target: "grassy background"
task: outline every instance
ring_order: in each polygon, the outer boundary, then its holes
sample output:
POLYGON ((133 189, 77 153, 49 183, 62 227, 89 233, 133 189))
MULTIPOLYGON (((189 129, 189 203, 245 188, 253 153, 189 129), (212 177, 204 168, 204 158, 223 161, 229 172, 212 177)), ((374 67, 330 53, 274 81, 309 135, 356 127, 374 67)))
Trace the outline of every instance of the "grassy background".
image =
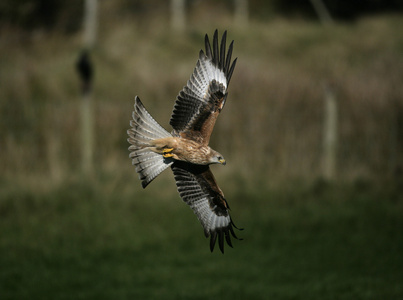
MULTIPOLYGON (((180 34, 171 31, 165 22, 144 18, 145 24, 123 18, 119 21, 104 13, 100 25, 98 42, 92 54, 95 67, 95 78, 93 90, 96 142, 95 160, 98 170, 105 172, 128 172, 126 132, 135 95, 139 95, 156 120, 169 130, 169 120, 175 97, 188 79, 194 67, 205 33, 212 34, 216 27, 221 31, 228 28, 228 39, 235 39, 234 56, 240 57, 229 88, 228 104, 217 122, 211 142, 212 146, 223 154, 228 162, 236 161, 238 165, 228 164, 226 171, 241 173, 246 178, 252 178, 251 169, 263 174, 269 183, 304 177, 310 181, 322 176, 323 133, 325 88, 330 87, 336 96, 339 110, 336 178, 349 181, 359 179, 377 179, 380 173, 393 179, 403 172, 403 87, 400 83, 403 76, 403 37, 396 28, 403 27, 403 19, 398 15, 365 18, 353 23, 342 23, 327 27, 303 21, 273 20, 269 22, 251 22, 247 28, 237 28, 230 20, 190 23, 187 31, 180 34)), ((4 32, 0 55, 8 59, 1 61, 0 76, 0 144, 0 167, 4 176, 15 178, 23 175, 36 177, 40 175, 58 180, 81 169, 80 110, 80 86, 74 65, 81 50, 81 36, 55 33, 26 37, 10 30, 4 32)))
POLYGON ((375 186, 364 183, 347 186, 330 185, 319 181, 310 187, 294 185, 293 189, 231 191, 229 197, 235 222, 246 229, 238 234, 245 240, 234 242, 234 250, 227 247, 224 255, 217 251, 210 253, 200 225, 189 209, 177 196, 172 182, 159 181, 152 184, 165 188, 168 196, 160 197, 134 189, 124 194, 121 189, 108 193, 101 186, 79 181, 71 181, 44 194, 36 194, 3 182, 1 186, 0 225, 2 233, 0 239, 0 288, 3 299, 129 298, 150 299, 201 299, 210 298, 237 299, 369 299, 400 299, 403 295, 403 241, 401 235, 403 224, 403 203, 401 186, 375 186))
POLYGON ((27 34, 14 28, 0 28, 0 132, 0 299, 128 298, 193 299, 218 298, 253 299, 403 299, 403 201, 402 197, 403 143, 403 37, 398 29, 403 27, 403 18, 399 15, 374 16, 326 27, 299 19, 250 20, 248 27, 241 28, 235 24, 223 1, 218 8, 210 2, 200 0, 189 13, 187 30, 181 34, 170 32, 168 15, 161 9, 134 18, 111 1, 101 1, 99 39, 91 55, 95 64, 94 101, 96 144, 94 175, 86 177, 81 174, 80 110, 80 87, 74 66, 82 45, 81 35, 39 30, 27 34), (235 40, 234 56, 240 57, 231 82, 227 105, 214 130, 211 143, 227 160, 227 167, 213 167, 213 171, 230 204, 235 223, 246 229, 238 234, 244 241, 234 241, 235 250, 227 247, 224 256, 217 250, 211 254, 199 223, 187 206, 179 199, 171 172, 167 171, 143 191, 128 157, 126 137, 134 96, 139 95, 154 117, 167 129, 174 100, 193 69, 205 33, 212 34, 215 28, 228 30, 228 38, 235 40), (326 87, 334 90, 339 106, 337 172, 333 182, 322 181, 323 101, 326 87))

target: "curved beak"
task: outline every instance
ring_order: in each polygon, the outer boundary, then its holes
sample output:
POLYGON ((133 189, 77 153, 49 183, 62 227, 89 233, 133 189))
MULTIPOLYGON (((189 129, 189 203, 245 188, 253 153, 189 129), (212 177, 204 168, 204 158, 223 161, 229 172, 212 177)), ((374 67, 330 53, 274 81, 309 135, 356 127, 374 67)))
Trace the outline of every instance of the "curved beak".
POLYGON ((226 163, 225 159, 220 159, 219 161, 222 165, 226 165, 226 163))

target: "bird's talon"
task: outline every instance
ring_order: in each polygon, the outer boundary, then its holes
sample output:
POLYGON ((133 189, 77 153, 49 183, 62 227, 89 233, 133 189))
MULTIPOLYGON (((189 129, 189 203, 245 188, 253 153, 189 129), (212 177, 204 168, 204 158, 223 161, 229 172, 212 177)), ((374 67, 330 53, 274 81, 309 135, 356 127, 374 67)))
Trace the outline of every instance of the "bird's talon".
POLYGON ((173 149, 174 148, 167 148, 163 149, 163 153, 165 153, 163 154, 171 152, 173 149))
POLYGON ((163 156, 164 158, 168 158, 173 157, 173 154, 169 153, 164 153, 163 156))

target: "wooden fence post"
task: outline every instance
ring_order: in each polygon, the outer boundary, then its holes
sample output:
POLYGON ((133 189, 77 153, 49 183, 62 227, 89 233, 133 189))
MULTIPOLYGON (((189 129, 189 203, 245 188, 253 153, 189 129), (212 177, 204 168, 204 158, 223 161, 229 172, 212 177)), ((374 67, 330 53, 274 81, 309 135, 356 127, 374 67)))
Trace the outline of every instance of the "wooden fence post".
POLYGON ((235 20, 236 24, 240 27, 247 26, 248 20, 248 0, 235 0, 235 20))
POLYGON ((322 0, 310 0, 310 1, 316 12, 323 25, 331 25, 334 23, 330 13, 326 6, 322 0))
POLYGON ((90 58, 90 51, 95 44, 97 32, 97 12, 98 0, 85 0, 84 18, 83 51, 81 54, 77 63, 77 67, 82 83, 82 98, 80 110, 81 126, 81 141, 82 149, 81 147, 82 170, 85 175, 92 175, 93 171, 94 136, 94 122, 93 111, 92 90, 93 68, 90 58))
POLYGON ((171 0, 171 25, 173 30, 181 32, 184 31, 185 27, 185 0, 171 0))
POLYGON ((338 106, 336 97, 334 92, 331 87, 327 86, 325 88, 324 111, 323 151, 323 174, 324 178, 328 180, 332 180, 335 178, 337 165, 337 146, 338 112, 338 106))

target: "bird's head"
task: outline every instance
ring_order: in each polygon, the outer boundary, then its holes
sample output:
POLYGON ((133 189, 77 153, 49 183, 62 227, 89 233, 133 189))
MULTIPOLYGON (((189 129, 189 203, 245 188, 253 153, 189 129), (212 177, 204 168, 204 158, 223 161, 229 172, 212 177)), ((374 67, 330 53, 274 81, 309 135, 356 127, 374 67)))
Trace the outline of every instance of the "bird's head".
POLYGON ((212 154, 210 161, 211 164, 220 164, 225 165, 226 163, 225 159, 224 158, 221 154, 216 151, 215 152, 213 149, 212 154))

